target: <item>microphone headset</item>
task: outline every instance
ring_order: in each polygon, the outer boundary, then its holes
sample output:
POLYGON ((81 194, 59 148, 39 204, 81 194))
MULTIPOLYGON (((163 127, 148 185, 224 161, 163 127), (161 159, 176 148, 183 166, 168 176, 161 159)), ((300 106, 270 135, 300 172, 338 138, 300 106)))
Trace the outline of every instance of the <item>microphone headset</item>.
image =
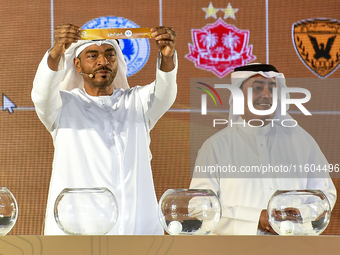
POLYGON ((94 78, 94 76, 95 75, 91 74, 80 73, 80 75, 85 75, 89 77, 90 78, 94 78))

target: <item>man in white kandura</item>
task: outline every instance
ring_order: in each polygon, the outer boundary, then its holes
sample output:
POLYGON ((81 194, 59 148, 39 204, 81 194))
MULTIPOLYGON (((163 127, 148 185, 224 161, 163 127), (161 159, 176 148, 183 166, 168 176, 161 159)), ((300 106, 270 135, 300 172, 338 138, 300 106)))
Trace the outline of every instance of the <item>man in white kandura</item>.
POLYGON ((176 34, 170 27, 157 27, 152 29, 152 36, 155 40, 160 52, 158 57, 155 81, 148 85, 129 88, 126 75, 127 67, 121 50, 116 40, 87 41, 80 39, 80 27, 70 24, 57 27, 54 32, 54 47, 46 53, 39 66, 33 83, 32 98, 39 118, 52 136, 55 149, 45 222, 45 235, 56 235, 63 234, 54 220, 53 207, 58 194, 65 188, 80 188, 107 187, 117 198, 119 209, 119 217, 117 223, 108 234, 164 234, 157 215, 157 203, 150 163, 151 155, 149 148, 150 140, 149 133, 159 119, 171 106, 175 100, 177 91, 176 77, 177 71, 177 57, 175 49, 176 34))
MULTIPOLYGON (((231 178, 227 173, 216 172, 212 173, 198 171, 209 166, 233 166, 238 170, 245 166, 276 166, 303 165, 328 166, 328 162, 315 141, 307 132, 298 125, 294 127, 284 127, 281 123, 283 119, 290 119, 289 126, 294 121, 289 114, 281 117, 281 89, 286 87, 284 75, 278 72, 273 65, 253 64, 235 69, 231 76, 232 85, 241 88, 246 98, 248 88, 252 88, 252 105, 257 110, 267 110, 271 108, 273 103, 273 88, 278 87, 278 102, 276 111, 271 114, 262 116, 255 115, 249 110, 246 99, 244 105, 245 111, 244 115, 233 115, 233 97, 230 97, 229 125, 205 141, 197 155, 193 177, 190 188, 211 189, 216 193, 222 203, 222 218, 214 234, 240 235, 275 234, 268 221, 266 207, 275 190, 281 190, 320 189, 325 193, 333 209, 336 199, 336 190, 328 173, 323 174, 309 173, 284 173, 278 178, 275 173, 271 175, 261 177, 261 174, 252 176, 240 173, 231 178), (251 126, 247 124, 251 120, 255 120, 250 122, 251 126), (272 122, 271 118, 277 120, 272 122)), ((303 217, 311 208, 302 206, 297 216, 303 217)))

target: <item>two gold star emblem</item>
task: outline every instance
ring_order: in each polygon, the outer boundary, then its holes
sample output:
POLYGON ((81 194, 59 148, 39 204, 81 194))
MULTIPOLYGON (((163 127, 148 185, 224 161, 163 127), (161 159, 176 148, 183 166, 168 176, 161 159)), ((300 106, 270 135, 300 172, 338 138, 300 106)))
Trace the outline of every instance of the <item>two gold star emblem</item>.
POLYGON ((207 8, 202 8, 202 10, 206 12, 205 20, 206 19, 210 17, 214 17, 213 18, 217 19, 217 17, 216 13, 221 10, 222 11, 224 12, 224 19, 231 18, 236 19, 235 14, 238 10, 237 8, 232 8, 231 4, 229 2, 227 8, 215 8, 212 3, 211 1, 209 5, 207 8))

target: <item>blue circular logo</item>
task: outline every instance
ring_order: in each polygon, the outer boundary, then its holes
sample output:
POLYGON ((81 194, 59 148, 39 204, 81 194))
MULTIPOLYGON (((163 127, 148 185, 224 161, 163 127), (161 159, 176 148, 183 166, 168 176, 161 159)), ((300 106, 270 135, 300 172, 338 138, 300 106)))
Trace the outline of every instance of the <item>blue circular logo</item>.
MULTIPOLYGON (((149 57, 150 49, 150 45, 148 39, 119 39, 119 45, 122 50, 123 55, 127 65, 127 77, 131 76, 141 70, 147 61, 149 57)), ((127 19, 120 17, 108 16, 94 19, 88 22, 82 26, 82 29, 91 29, 112 28, 135 28, 139 26, 133 22, 127 19)))

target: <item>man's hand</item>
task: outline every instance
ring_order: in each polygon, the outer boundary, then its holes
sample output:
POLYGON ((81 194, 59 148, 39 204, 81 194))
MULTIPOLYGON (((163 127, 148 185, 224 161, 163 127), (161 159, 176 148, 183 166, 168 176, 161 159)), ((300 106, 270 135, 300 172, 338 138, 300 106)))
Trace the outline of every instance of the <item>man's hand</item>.
POLYGON ((162 60, 160 69, 166 72, 170 71, 174 68, 173 57, 175 50, 176 34, 171 27, 166 27, 162 26, 160 27, 156 27, 151 29, 152 33, 152 37, 156 40, 156 43, 162 55, 162 60))
POLYGON ((291 220, 289 221, 299 222, 300 219, 301 221, 301 215, 299 209, 291 207, 288 207, 283 210, 279 210, 273 209, 272 213, 276 221, 280 221, 291 220))
POLYGON ((277 233, 272 229, 272 228, 269 223, 267 215, 267 210, 262 210, 262 213, 261 211, 258 227, 259 229, 265 231, 265 232, 269 232, 275 234, 277 233))
POLYGON ((54 45, 50 53, 50 55, 48 59, 48 64, 51 69, 55 71, 59 70, 58 69, 58 66, 61 56, 65 53, 66 49, 70 47, 72 43, 76 43, 80 38, 80 28, 77 26, 70 24, 64 24, 62 25, 57 27, 54 31, 54 45))

